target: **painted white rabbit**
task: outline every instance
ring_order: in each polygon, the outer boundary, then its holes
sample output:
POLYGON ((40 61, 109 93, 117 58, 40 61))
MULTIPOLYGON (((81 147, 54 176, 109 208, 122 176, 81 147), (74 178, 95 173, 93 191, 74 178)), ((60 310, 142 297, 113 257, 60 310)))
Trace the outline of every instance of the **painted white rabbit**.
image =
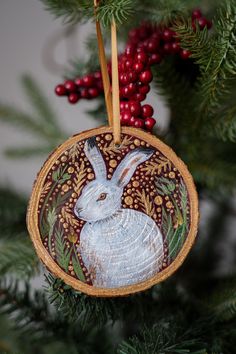
POLYGON ((81 252, 82 259, 89 272, 94 275, 93 285, 97 287, 102 287, 111 288, 125 286, 144 281, 157 273, 161 266, 163 258, 163 238, 161 233, 155 222, 148 216, 142 212, 130 209, 122 209, 121 204, 121 198, 123 193, 123 189, 129 182, 138 165, 150 158, 153 153, 152 149, 137 148, 128 154, 120 163, 114 172, 113 176, 110 181, 107 178, 106 166, 100 151, 96 145, 96 138, 90 138, 85 143, 84 151, 93 168, 96 178, 85 186, 75 205, 74 211, 77 217, 83 220, 87 221, 81 230, 79 251, 81 252))

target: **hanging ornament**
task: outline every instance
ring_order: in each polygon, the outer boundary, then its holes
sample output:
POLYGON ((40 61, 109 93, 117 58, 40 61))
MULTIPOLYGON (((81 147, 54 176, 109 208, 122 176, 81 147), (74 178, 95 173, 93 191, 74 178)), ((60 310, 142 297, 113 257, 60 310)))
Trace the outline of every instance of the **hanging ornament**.
POLYGON ((117 49, 116 26, 114 20, 111 27, 112 61, 112 95, 99 22, 96 21, 100 61, 109 125, 77 134, 58 147, 50 156, 43 166, 37 177, 30 200, 27 217, 28 228, 38 256, 52 273, 76 289, 90 295, 99 296, 118 296, 130 294, 149 288, 170 276, 181 265, 191 248, 196 235, 198 222, 198 198, 192 178, 185 165, 170 148, 154 136, 140 129, 128 127, 120 127, 120 112, 117 49))

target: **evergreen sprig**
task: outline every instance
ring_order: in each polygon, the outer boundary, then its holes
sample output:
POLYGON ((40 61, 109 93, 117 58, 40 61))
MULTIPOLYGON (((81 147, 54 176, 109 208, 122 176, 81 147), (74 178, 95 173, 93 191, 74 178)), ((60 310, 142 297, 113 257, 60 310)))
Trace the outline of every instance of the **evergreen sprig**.
POLYGON ((236 54, 236 5, 235 0, 229 2, 227 1, 221 4, 213 21, 214 31, 210 36, 206 28, 201 31, 196 23, 196 30, 193 29, 191 21, 182 20, 178 19, 173 26, 174 30, 178 33, 183 47, 192 52, 191 57, 198 66, 200 74, 195 84, 195 101, 192 100, 192 105, 195 104, 195 110, 198 115, 198 124, 205 124, 206 130, 214 130, 215 134, 224 140, 235 141, 235 102, 232 98, 232 90, 234 93, 234 88, 236 77, 236 62, 235 58, 236 54))
MULTIPOLYGON (((65 23, 75 23, 86 20, 90 19, 94 19, 95 15, 94 10, 94 2, 91 0, 88 1, 84 0, 68 0, 64 1, 56 0, 41 0, 44 5, 45 5, 45 9, 51 12, 57 18, 61 17, 65 23)), ((101 21, 104 26, 109 26, 114 18, 117 24, 121 24, 128 20, 128 19, 134 12, 137 4, 136 0, 100 0, 96 11, 96 15, 97 19, 101 21)))
POLYGON ((39 263, 34 251, 32 244, 27 233, 23 233, 17 237, 7 239, 3 238, 0 239, 0 277, 8 275, 14 276, 14 278, 23 279, 27 279, 32 276, 37 272, 39 263))
POLYGON ((45 10, 46 10, 52 13, 56 18, 60 18, 61 17, 66 24, 71 23, 76 23, 82 20, 83 19, 85 20, 90 18, 93 14, 93 0, 62 0, 64 1, 58 0, 40 0, 45 6, 45 10))
POLYGON ((139 6, 139 10, 145 18, 147 20, 159 24, 168 25, 174 21, 180 16, 187 15, 191 9, 198 5, 199 1, 195 0, 161 0, 157 1, 153 0, 148 0, 140 2, 139 6))
POLYGON ((218 109, 222 103, 222 99, 228 95, 230 91, 232 80, 235 80, 236 76, 236 62, 235 58, 236 54, 236 2, 232 1, 230 2, 226 1, 221 6, 214 21, 215 33, 211 40, 209 41, 208 45, 211 49, 211 56, 207 58, 209 51, 203 52, 202 55, 202 63, 201 65, 203 73, 203 64, 205 68, 204 73, 199 82, 199 88, 201 91, 202 102, 201 107, 202 112, 210 113, 214 113, 217 107, 218 109))
POLYGON ((97 9, 97 16, 98 20, 100 20, 104 26, 109 26, 112 22, 113 18, 117 24, 122 24, 127 21, 130 17, 130 16, 134 14, 137 4, 137 0, 101 0, 97 9))
POLYGON ((6 152, 9 157, 27 157, 48 152, 49 152, 65 139, 66 136, 59 125, 57 118, 47 99, 43 94, 41 89, 34 79, 27 75, 22 76, 22 87, 26 94, 27 98, 31 104, 33 112, 31 113, 25 113, 19 109, 6 104, 0 103, 0 121, 10 125, 18 126, 22 131, 27 131, 31 134, 38 140, 43 141, 43 144, 39 145, 15 147, 10 147, 6 149, 6 152))

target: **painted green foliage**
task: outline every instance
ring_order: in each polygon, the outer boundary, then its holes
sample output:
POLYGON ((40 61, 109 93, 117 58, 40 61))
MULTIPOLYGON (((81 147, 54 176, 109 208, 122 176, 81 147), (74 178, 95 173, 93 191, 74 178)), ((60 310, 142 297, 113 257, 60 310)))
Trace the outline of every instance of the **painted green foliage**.
POLYGON ((46 212, 46 205, 50 197, 53 193, 58 184, 62 184, 70 178, 69 174, 65 172, 67 165, 64 169, 60 166, 52 175, 52 184, 46 195, 41 209, 40 216, 39 215, 40 221, 39 226, 42 239, 45 240, 47 237, 47 242, 50 254, 52 255, 52 243, 54 239, 55 247, 56 260, 59 265, 65 272, 69 273, 68 267, 69 267, 71 261, 73 268, 75 274, 78 279, 84 282, 85 281, 85 277, 76 252, 75 245, 71 243, 68 249, 67 245, 63 230, 57 224, 57 216, 58 212, 70 195, 71 191, 68 192, 63 195, 59 194, 53 196, 52 201, 50 205, 48 210, 46 212))
POLYGON ((173 181, 163 177, 156 179, 156 189, 159 195, 164 196, 168 196, 172 203, 174 207, 174 212, 172 216, 166 209, 163 205, 162 210, 162 229, 165 236, 165 240, 167 241, 169 254, 169 262, 171 262, 175 259, 182 247, 186 238, 186 234, 189 228, 189 222, 187 217, 188 207, 188 193, 186 187, 182 181, 180 182, 179 189, 179 196, 180 194, 179 205, 174 197, 173 199, 173 194, 176 190, 176 185, 173 181))

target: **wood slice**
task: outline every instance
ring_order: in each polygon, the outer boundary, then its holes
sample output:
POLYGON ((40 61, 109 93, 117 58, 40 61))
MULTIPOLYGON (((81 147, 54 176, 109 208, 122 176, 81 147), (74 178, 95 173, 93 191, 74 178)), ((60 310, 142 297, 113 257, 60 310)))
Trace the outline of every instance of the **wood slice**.
POLYGON ((191 248, 196 237, 198 221, 198 199, 192 177, 185 165, 170 148, 154 136, 138 129, 123 126, 120 146, 114 145, 111 127, 101 127, 75 135, 54 150, 42 167, 35 182, 28 209, 27 218, 28 229, 37 253, 50 272, 74 288, 92 296, 121 296, 144 290, 164 280, 171 275, 180 267, 191 248))

